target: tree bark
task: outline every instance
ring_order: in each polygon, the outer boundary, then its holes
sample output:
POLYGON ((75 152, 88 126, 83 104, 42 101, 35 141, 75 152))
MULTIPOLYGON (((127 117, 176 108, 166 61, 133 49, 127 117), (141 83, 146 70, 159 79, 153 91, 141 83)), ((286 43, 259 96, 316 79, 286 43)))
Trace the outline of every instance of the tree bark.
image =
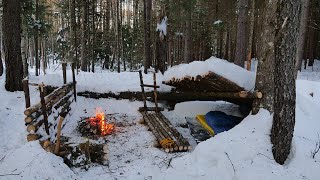
POLYGON ((248 0, 239 0, 238 5, 239 12, 238 16, 237 31, 236 50, 235 55, 235 64, 239 66, 244 67, 244 63, 246 59, 247 55, 247 45, 248 47, 247 38, 247 33, 248 5, 248 0))
POLYGON ((193 3, 190 3, 190 5, 186 5, 191 7, 187 8, 185 14, 186 12, 187 16, 185 23, 186 24, 184 40, 185 40, 184 47, 184 61, 185 63, 189 63, 192 62, 192 58, 191 54, 192 48, 192 27, 191 23, 192 19, 192 8, 191 4, 193 3))
POLYGON ((259 20, 261 23, 259 29, 262 29, 262 34, 259 40, 260 47, 258 57, 258 65, 256 82, 255 89, 262 92, 264 98, 260 99, 255 99, 253 103, 253 108, 252 113, 257 114, 260 108, 264 108, 273 113, 273 100, 274 78, 274 43, 275 39, 274 20, 275 19, 274 15, 277 9, 276 3, 277 5, 278 0, 264 0, 262 16, 259 20))
POLYGON ((151 34, 150 30, 151 22, 151 14, 152 4, 152 0, 144 0, 144 26, 145 24, 144 31, 144 46, 145 62, 144 73, 146 74, 148 69, 150 68, 152 64, 151 53, 151 34))
MULTIPOLYGON (((35 65, 36 63, 35 71, 35 75, 38 76, 40 71, 40 67, 39 50, 39 34, 38 27, 39 29, 38 25, 35 25, 34 30, 34 37, 35 53, 35 65)), ((39 0, 36 0, 35 19, 37 22, 39 19, 39 0)))
POLYGON ((0 76, 2 76, 3 72, 3 64, 1 56, 1 50, 0 53, 0 76))
POLYGON ((81 69, 82 71, 86 71, 88 70, 87 49, 88 26, 88 18, 87 20, 88 15, 88 11, 87 2, 86 0, 82 0, 82 22, 81 31, 82 35, 81 42, 81 69))
POLYGON ((21 19, 20 14, 21 16, 21 8, 19 0, 3 0, 3 30, 5 59, 6 71, 6 81, 5 86, 6 90, 11 92, 23 89, 22 81, 23 77, 23 69, 21 53, 21 19))
POLYGON ((277 36, 279 36, 275 43, 275 77, 274 100, 274 110, 273 123, 271 133, 271 141, 273 145, 272 150, 274 158, 279 164, 284 164, 290 152, 295 122, 295 100, 296 96, 295 77, 295 63, 297 50, 296 45, 299 32, 300 14, 300 5, 294 0, 278 1, 278 12, 276 21, 277 27, 281 27, 277 30, 277 36), (285 29, 282 32, 280 28, 285 29))
POLYGON ((296 63, 296 72, 299 71, 301 71, 302 61, 305 45, 306 39, 307 23, 309 11, 310 0, 301 0, 302 4, 301 16, 300 23, 299 33, 297 45, 296 63))

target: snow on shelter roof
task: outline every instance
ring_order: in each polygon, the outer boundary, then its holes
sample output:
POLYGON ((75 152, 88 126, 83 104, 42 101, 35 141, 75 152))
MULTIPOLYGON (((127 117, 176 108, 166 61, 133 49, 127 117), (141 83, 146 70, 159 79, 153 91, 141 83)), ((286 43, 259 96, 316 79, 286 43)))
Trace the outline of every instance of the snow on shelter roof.
MULTIPOLYGON (((235 84, 240 88, 246 90, 250 91, 254 90, 255 82, 255 73, 247 70, 225 60, 214 57, 212 57, 205 61, 195 61, 188 64, 181 64, 170 68, 165 72, 163 80, 165 84, 169 84, 173 81, 176 83, 180 83, 178 82, 186 79, 190 80, 195 79, 200 76, 203 77, 207 76, 209 74, 215 74, 235 84)), ((231 88, 230 91, 234 91, 231 88)))

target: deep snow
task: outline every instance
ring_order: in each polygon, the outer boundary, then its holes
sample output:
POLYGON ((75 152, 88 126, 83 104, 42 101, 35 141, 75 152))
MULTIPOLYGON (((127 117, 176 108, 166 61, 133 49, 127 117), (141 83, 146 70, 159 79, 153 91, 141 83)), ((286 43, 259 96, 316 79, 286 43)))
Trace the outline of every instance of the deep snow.
MULTIPOLYGON (((320 179, 320 153, 316 154, 315 159, 310 156, 319 141, 320 125, 320 72, 313 72, 309 69, 300 73, 297 82, 297 91, 296 122, 291 154, 285 165, 281 166, 275 163, 272 156, 269 136, 272 123, 272 116, 265 110, 260 110, 259 115, 249 116, 241 123, 230 131, 222 133, 197 145, 192 153, 167 154, 152 146, 154 138, 147 128, 137 123, 141 116, 136 109, 143 104, 137 101, 106 99, 96 100, 79 97, 75 108, 63 132, 76 138, 74 130, 76 121, 83 116, 90 115, 94 112, 94 108, 100 106, 109 113, 125 114, 126 118, 121 117, 118 121, 132 126, 119 127, 118 133, 106 138, 109 149, 109 166, 95 166, 86 171, 78 168, 74 169, 68 168, 60 158, 43 150, 37 142, 26 142, 26 132, 24 122, 24 97, 22 92, 9 93, 4 90, 4 76, 0 77, 0 134, 1 139, 0 144, 0 179, 184 179, 215 179, 219 180, 250 179, 277 179, 282 180, 305 179, 316 180, 320 179)), ((224 102, 185 102, 176 105, 175 110, 163 112, 174 124, 178 125, 185 122, 184 118, 194 118, 194 114, 202 114, 210 110, 217 108, 237 114, 237 106, 224 102)), ((129 79, 121 83, 127 83, 130 79, 134 79, 130 73, 120 73, 118 79, 129 79)), ((32 102, 38 101, 38 92, 33 88, 31 88, 32 102)), ((83 85, 95 79, 93 74, 88 73, 82 76, 90 77, 87 82, 83 81, 83 85)), ((187 129, 179 127, 179 131, 189 138, 187 129)), ((103 73, 103 77, 115 77, 114 73, 103 73)), ((320 67, 317 60, 314 69, 320 67)), ((53 75, 58 72, 48 72, 53 75)), ((89 84, 86 88, 90 88, 89 84)), ((116 91, 116 87, 112 87, 116 91)))

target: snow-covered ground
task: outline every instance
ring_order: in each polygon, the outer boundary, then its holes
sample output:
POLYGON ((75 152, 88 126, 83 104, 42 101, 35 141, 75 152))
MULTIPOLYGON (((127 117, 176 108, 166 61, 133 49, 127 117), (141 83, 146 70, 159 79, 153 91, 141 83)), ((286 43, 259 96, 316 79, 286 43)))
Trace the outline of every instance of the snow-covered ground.
MULTIPOLYGON (((318 72, 311 72, 310 68, 300 73, 297 82, 297 91, 296 122, 291 154, 284 166, 277 165, 272 157, 271 144, 269 138, 272 118, 268 111, 262 109, 257 115, 248 117, 241 123, 230 131, 222 133, 200 144, 191 153, 183 153, 167 154, 153 146, 154 136, 144 126, 137 123, 141 117, 137 110, 143 103, 136 101, 105 99, 96 100, 79 97, 66 126, 63 131, 65 135, 69 135, 76 139, 75 122, 84 116, 92 116, 96 107, 100 107, 116 117, 117 123, 121 122, 124 126, 119 126, 115 134, 106 138, 106 143, 109 149, 109 166, 94 165, 87 171, 79 168, 71 169, 64 164, 62 159, 43 150, 37 142, 26 142, 26 132, 24 122, 24 97, 22 92, 9 93, 4 90, 4 76, 0 77, 0 138, 0 179, 169 179, 195 179, 240 180, 273 179, 284 180, 303 179, 316 180, 320 179, 320 152, 312 158, 312 153, 316 147, 316 143, 320 141, 319 135, 320 131, 320 74, 319 70, 320 64, 316 61, 314 69, 318 72)), ((219 109, 237 115, 237 106, 223 102, 185 102, 176 105, 175 110, 163 112, 176 125, 184 123, 186 118, 193 118, 197 114, 202 114, 210 110, 219 109)), ((134 78, 132 73, 122 73, 118 75, 119 87, 108 83, 116 81, 106 77, 116 77, 115 73, 101 73, 104 76, 87 73, 81 73, 78 80, 88 78, 78 85, 84 89, 91 88, 89 83, 103 80, 104 92, 106 88, 113 88, 112 91, 119 92, 134 85, 127 84, 132 80, 139 85, 138 72, 134 78)), ((56 85, 62 84, 62 77, 56 74, 61 71, 49 71, 46 80, 61 79, 56 85), (50 78, 50 76, 59 76, 59 78, 50 78)), ((31 88, 32 102, 38 101, 38 92, 31 88)), ((179 127, 178 130, 190 140, 188 129, 179 127)), ((151 75, 148 81, 152 82, 151 75)), ((138 85, 136 91, 141 89, 138 85)))

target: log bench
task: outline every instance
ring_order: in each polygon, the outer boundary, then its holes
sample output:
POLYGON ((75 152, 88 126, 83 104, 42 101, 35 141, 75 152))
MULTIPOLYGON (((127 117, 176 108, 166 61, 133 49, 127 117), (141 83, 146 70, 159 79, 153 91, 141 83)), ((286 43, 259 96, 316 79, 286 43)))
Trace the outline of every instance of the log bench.
POLYGON ((149 128, 157 140, 156 147, 163 148, 164 151, 168 153, 171 152, 179 152, 191 150, 192 148, 189 143, 175 128, 171 123, 161 112, 164 109, 158 106, 157 96, 158 98, 157 89, 158 87, 156 81, 156 72, 153 73, 154 85, 147 85, 143 83, 142 71, 139 71, 140 79, 140 83, 144 105, 144 106, 139 108, 139 110, 143 116, 143 121, 149 128), (154 94, 153 92, 154 97, 153 98, 155 103, 155 107, 147 107, 146 99, 146 95, 144 87, 154 87, 154 94))

